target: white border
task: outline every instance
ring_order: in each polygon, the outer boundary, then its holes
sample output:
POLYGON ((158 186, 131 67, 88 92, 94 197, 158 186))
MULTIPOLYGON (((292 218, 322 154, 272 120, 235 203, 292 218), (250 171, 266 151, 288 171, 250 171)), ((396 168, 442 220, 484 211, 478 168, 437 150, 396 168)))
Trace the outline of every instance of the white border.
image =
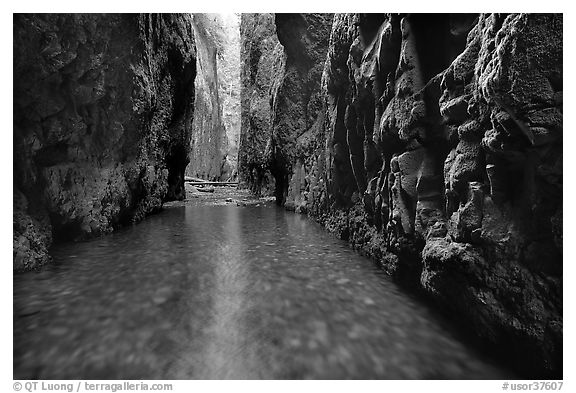
MULTIPOLYGON (((4 262, 0 283, 2 290, 0 301, 4 315, 0 340, 3 350, 0 371, 0 391, 12 392, 12 348, 13 344, 12 327, 12 245, 10 241, 12 229, 12 131, 12 12, 258 12, 384 12, 532 12, 555 12, 564 13, 564 48, 564 60, 566 72, 564 78, 565 90, 570 94, 574 89, 574 77, 570 70, 574 69, 574 13, 567 1, 548 0, 529 3, 520 1, 484 0, 475 2, 462 0, 437 2, 420 0, 390 2, 376 1, 359 3, 352 1, 331 1, 313 2, 309 0, 292 0, 283 2, 246 0, 230 1, 181 1, 149 1, 121 2, 117 0, 75 1, 38 1, 2 2, 1 26, 2 30, 0 37, 4 54, 2 63, 2 109, 3 136, 1 160, 3 186, 0 226, 0 243, 4 262)), ((294 390, 344 392, 360 389, 364 392, 410 391, 435 392, 501 392, 502 382, 498 381, 279 381, 214 381, 174 381, 175 392, 211 391, 222 391, 238 393, 259 391, 290 392, 294 390)), ((576 244, 570 224, 576 220, 570 197, 575 195, 575 180, 573 176, 576 155, 569 150, 576 145, 576 129, 574 125, 574 97, 566 93, 564 107, 568 109, 564 118, 564 147, 565 151, 564 170, 564 240, 565 244, 576 244)), ((566 365, 573 365, 574 286, 568 285, 564 292, 565 307, 564 312, 564 391, 574 391, 573 379, 566 365)), ((574 275, 574 251, 566 246, 564 257, 564 275, 570 281, 574 275)))

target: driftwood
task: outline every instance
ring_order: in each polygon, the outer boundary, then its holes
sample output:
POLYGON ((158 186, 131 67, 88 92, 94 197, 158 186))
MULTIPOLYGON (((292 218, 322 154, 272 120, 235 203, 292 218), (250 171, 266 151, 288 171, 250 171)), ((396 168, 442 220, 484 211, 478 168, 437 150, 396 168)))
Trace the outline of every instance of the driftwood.
POLYGON ((209 181, 204 182, 186 181, 189 184, 193 186, 233 186, 238 185, 238 182, 207 182, 209 181))
POLYGON ((194 177, 185 176, 185 182, 193 186, 234 186, 238 185, 238 182, 227 182, 213 181, 209 181, 202 179, 194 177))

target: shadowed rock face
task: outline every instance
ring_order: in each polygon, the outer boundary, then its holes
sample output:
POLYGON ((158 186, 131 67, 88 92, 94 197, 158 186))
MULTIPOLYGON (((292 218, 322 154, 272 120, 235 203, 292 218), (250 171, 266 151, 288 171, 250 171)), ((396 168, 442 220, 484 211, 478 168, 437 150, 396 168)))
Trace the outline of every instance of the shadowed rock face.
POLYGON ((184 171, 187 166, 194 97, 195 50, 190 19, 187 15, 88 15, 47 14, 45 15, 14 15, 14 270, 31 269, 49 261, 47 250, 53 240, 81 239, 108 232, 121 225, 138 221, 146 215, 160 209, 164 200, 184 199, 184 171))
POLYGON ((322 108, 323 96, 321 92, 320 85, 332 22, 332 14, 275 14, 275 22, 278 39, 284 50, 280 53, 274 69, 275 77, 272 89, 272 113, 271 164, 270 168, 275 180, 277 202, 293 209, 299 205, 289 187, 292 182, 295 187, 300 187, 303 180, 301 170, 304 161, 309 154, 310 142, 316 133, 315 129, 321 122, 318 117, 322 108))
POLYGON ((272 135, 271 118, 272 109, 271 105, 270 92, 278 71, 274 66, 283 48, 278 42, 276 31, 274 14, 262 14, 242 14, 241 21, 241 73, 242 87, 241 91, 242 125, 239 153, 239 175, 241 183, 257 195, 274 193, 274 179, 270 172, 269 167, 272 153, 271 148, 272 135))
POLYGON ((271 171, 276 178, 277 200, 290 209, 307 213, 372 258, 391 274, 427 293, 486 343, 490 344, 529 378, 562 376, 562 15, 516 14, 429 15, 335 14, 328 43, 324 16, 276 15, 276 29, 284 50, 277 59, 283 71, 270 96, 273 103, 271 171), (316 72, 322 66, 322 77, 316 72))

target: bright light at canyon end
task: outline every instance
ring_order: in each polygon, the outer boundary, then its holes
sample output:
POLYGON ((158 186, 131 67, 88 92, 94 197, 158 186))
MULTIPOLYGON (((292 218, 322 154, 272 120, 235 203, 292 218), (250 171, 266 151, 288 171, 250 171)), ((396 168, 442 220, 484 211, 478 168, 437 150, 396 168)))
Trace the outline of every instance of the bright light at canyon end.
POLYGON ((192 22, 197 53, 197 76, 195 82, 195 115, 192 128, 190 163, 186 170, 187 175, 210 180, 237 180, 238 174, 237 167, 241 120, 240 91, 240 14, 194 14, 192 22))

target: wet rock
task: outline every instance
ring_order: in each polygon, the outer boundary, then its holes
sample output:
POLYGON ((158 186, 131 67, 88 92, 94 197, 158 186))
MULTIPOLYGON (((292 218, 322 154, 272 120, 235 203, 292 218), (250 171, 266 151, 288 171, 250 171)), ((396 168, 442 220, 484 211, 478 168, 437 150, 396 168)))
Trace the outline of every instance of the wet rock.
POLYGON ((472 142, 461 140, 455 150, 455 155, 451 164, 444 166, 449 167, 448 174, 448 182, 450 189, 458 190, 465 186, 466 183, 470 181, 480 180, 482 177, 482 168, 483 158, 480 141, 472 142))
POLYGON ((424 149, 418 149, 420 150, 409 151, 399 155, 397 160, 398 164, 398 171, 400 178, 401 189, 414 201, 416 201, 417 197, 416 185, 418 181, 419 170, 424 156, 424 149))
POLYGON ((48 253, 48 248, 52 241, 52 236, 49 218, 44 214, 40 213, 33 216, 26 214, 28 208, 26 197, 18 190, 14 189, 13 248, 13 261, 15 267, 22 270, 27 270, 48 263, 51 259, 48 253))
POLYGON ((468 115, 467 110, 469 97, 464 95, 456 97, 440 106, 440 113, 445 119, 447 123, 460 123, 467 119, 468 115))
POLYGON ((476 141, 482 138, 484 134, 484 130, 483 130, 481 125, 478 121, 474 120, 468 120, 457 128, 458 136, 459 140, 472 141, 476 141))
POLYGON ((461 316, 465 316, 470 327, 477 323, 491 328, 479 330, 478 334, 491 345, 499 348, 506 339, 513 345, 520 356, 516 361, 524 367, 528 367, 534 356, 534 350, 538 351, 538 358, 551 369, 557 367, 559 359, 554 356, 561 334, 557 328, 554 333, 548 326, 558 321, 557 310, 550 302, 559 302, 557 288, 553 291, 544 293, 533 291, 526 292, 527 288, 538 287, 545 283, 530 273, 525 267, 518 266, 512 267, 491 261, 484 256, 481 248, 464 243, 455 243, 443 239, 428 242, 422 253, 424 266, 421 278, 423 287, 436 297, 451 305, 453 309, 458 309, 461 316), (508 288, 506 299, 499 295, 503 288, 508 288), (546 326, 542 332, 533 327, 541 324, 546 326), (542 339, 546 340, 546 345, 540 344, 542 339), (514 318, 506 317, 513 314, 514 318))

